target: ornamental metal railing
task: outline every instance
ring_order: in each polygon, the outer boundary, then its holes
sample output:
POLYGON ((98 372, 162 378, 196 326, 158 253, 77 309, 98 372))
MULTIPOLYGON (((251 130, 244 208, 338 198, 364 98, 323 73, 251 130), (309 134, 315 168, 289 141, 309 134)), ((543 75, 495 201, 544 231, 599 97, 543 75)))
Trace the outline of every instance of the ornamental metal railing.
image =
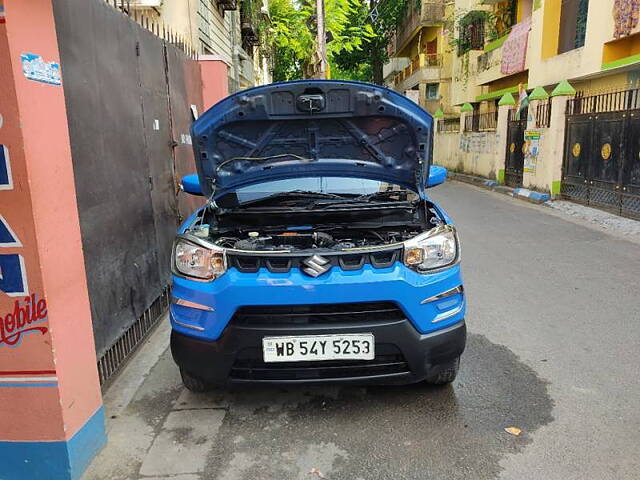
POLYGON ((464 132, 476 132, 493 131, 497 130, 498 110, 478 114, 468 115, 465 118, 464 132))
POLYGON ((622 90, 594 93, 588 94, 583 91, 577 92, 577 94, 567 102, 567 115, 575 115, 612 112, 630 110, 640 109, 640 88, 631 88, 622 90))
POLYGON ((443 119, 438 121, 438 133, 459 133, 460 129, 460 120, 459 116, 454 118, 443 119))
POLYGON ((550 128, 551 119, 552 103, 550 98, 547 101, 541 102, 536 106, 535 113, 535 120, 536 128, 550 128))

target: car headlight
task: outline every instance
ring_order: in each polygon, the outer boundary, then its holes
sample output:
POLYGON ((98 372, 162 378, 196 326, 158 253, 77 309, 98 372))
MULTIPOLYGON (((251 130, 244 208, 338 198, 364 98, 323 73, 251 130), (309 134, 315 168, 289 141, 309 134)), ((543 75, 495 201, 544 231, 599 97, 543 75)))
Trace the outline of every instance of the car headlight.
POLYGON ((409 267, 420 272, 427 272, 449 266, 457 262, 459 258, 459 251, 457 235, 454 227, 450 225, 444 225, 433 229, 404 242, 404 263, 409 267))
POLYGON ((223 274, 226 270, 226 259, 224 249, 203 240, 196 238, 191 238, 179 237, 174 244, 173 257, 173 261, 174 273, 197 280, 206 281, 210 281, 223 274))

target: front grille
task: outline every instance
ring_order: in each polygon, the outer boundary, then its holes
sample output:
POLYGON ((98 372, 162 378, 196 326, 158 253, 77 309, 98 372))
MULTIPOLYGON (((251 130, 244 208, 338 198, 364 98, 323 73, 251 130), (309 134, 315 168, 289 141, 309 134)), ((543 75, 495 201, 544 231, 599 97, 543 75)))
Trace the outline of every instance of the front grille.
POLYGON ((406 373, 411 372, 405 358, 395 345, 387 344, 376 344, 376 355, 373 360, 359 361, 326 361, 266 363, 262 360, 262 351, 257 348, 249 348, 240 352, 230 372, 230 379, 235 380, 267 380, 274 381, 326 379, 339 379, 406 373))
POLYGON ((367 302, 365 303, 349 303, 327 304, 294 305, 260 306, 243 306, 236 311, 231 321, 232 325, 252 327, 304 325, 343 324, 369 324, 405 320, 405 316, 401 309, 393 302, 367 302))
MULTIPOLYGON (((302 268, 302 261, 314 255, 309 253, 285 255, 274 255, 262 254, 256 255, 233 252, 229 252, 227 256, 228 266, 234 268, 243 273, 256 273, 261 268, 265 268, 273 273, 287 273, 293 268, 302 268)), ((327 259, 331 266, 337 266, 344 270, 350 271, 362 269, 365 264, 371 265, 375 268, 387 268, 391 266, 402 258, 402 247, 393 247, 393 248, 372 252, 332 252, 328 253, 318 252, 318 254, 327 259)))

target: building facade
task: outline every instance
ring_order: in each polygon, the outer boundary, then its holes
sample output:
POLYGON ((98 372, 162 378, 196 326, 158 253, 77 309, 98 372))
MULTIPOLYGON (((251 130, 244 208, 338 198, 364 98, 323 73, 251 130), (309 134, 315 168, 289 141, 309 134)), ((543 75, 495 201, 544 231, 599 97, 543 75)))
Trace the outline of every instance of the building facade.
POLYGON ((396 45, 386 69, 388 85, 415 98, 439 119, 434 148, 434 160, 453 170, 485 177, 500 183, 537 190, 632 216, 640 216, 640 143, 635 139, 640 132, 640 0, 460 0, 441 2, 423 0, 419 9, 408 8, 407 17, 398 28, 396 45), (435 89, 426 73, 430 52, 439 53, 438 101, 430 103, 430 95, 435 89), (425 11, 439 11, 423 23, 425 11), (437 47, 428 43, 438 38, 437 47))
POLYGON ((210 59, 218 59, 228 66, 228 91, 232 92, 271 81, 269 58, 269 51, 264 44, 262 31, 269 21, 267 0, 134 0, 129 2, 130 8, 171 30, 191 45, 198 54, 210 59))
POLYGON ((451 47, 447 41, 446 31, 447 19, 453 14, 454 4, 443 0, 426 0, 422 2, 408 2, 403 20, 399 24, 393 39, 389 46, 390 61, 384 66, 383 72, 386 85, 396 90, 407 94, 432 114, 441 108, 450 109, 453 104, 451 100, 451 80, 452 64, 451 47))

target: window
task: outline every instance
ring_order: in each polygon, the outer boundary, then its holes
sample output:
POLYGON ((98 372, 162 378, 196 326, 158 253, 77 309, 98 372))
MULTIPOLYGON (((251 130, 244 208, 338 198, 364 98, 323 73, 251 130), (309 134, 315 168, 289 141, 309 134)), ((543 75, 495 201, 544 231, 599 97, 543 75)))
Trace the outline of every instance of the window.
POLYGON ((426 96, 427 100, 435 100, 439 99, 439 84, 428 84, 427 87, 426 92, 426 96))
POLYGON ((507 2, 503 2, 495 4, 495 8, 493 16, 493 25, 489 27, 491 28, 490 35, 492 40, 503 37, 503 36, 508 34, 512 26, 517 23, 518 4, 517 0, 512 0, 507 2))
POLYGON ((585 42, 589 0, 562 0, 561 10, 558 51, 559 54, 567 52, 584 46, 585 42))
POLYGON ((576 26, 575 46, 578 48, 584 46, 586 37, 586 27, 587 23, 588 11, 589 0, 580 0, 578 8, 578 12, 576 26))
POLYGON ((486 12, 480 11, 472 11, 459 20, 458 57, 472 50, 484 50, 485 28, 485 24, 486 12))

